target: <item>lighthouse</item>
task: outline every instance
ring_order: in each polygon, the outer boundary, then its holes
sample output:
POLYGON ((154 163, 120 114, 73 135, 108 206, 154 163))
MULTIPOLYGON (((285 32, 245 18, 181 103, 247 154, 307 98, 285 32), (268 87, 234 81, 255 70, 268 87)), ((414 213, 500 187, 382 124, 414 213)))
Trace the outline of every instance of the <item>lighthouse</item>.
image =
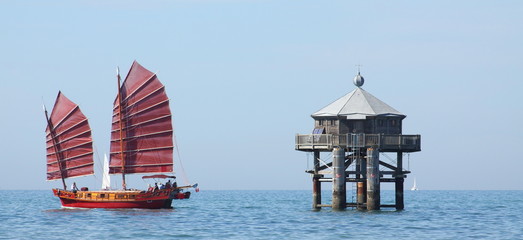
POLYGON ((393 207, 399 210, 404 208, 403 190, 405 177, 410 171, 403 170, 403 154, 413 152, 421 151, 421 136, 417 134, 403 135, 402 130, 402 122, 406 116, 362 88, 366 81, 359 71, 353 80, 355 89, 310 115, 314 120, 314 126, 311 134, 296 134, 295 149, 304 152, 311 152, 314 157, 313 169, 307 171, 312 177, 313 188, 312 195, 312 209, 320 209, 324 207, 331 207, 336 210, 342 210, 348 207, 355 207, 359 209, 378 210, 383 207, 393 207), (387 183, 395 183, 395 204, 382 204, 380 196, 380 184, 387 183), (332 182, 332 202, 328 204, 322 204, 321 191, 323 182, 332 182), (353 184, 356 191, 356 200, 347 203, 347 183, 353 184), (394 163, 388 163, 380 160, 380 153, 395 153, 396 159, 394 163), (331 159, 324 159, 321 154, 332 155, 331 159))

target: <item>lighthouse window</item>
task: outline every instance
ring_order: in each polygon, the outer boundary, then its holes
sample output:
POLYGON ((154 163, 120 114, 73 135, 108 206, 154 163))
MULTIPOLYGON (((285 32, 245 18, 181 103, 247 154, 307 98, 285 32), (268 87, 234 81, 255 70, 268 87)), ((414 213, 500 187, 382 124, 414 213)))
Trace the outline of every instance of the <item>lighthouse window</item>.
POLYGON ((378 120, 378 125, 381 126, 383 126, 383 120, 381 119, 378 120))
POLYGON ((396 126, 396 120, 391 120, 391 126, 396 126))

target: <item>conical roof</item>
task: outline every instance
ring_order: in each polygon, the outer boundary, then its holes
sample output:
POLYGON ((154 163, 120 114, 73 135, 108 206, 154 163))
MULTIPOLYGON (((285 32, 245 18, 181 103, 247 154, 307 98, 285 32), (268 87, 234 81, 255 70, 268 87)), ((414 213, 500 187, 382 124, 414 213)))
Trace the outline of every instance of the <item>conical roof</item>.
POLYGON ((345 117, 348 119, 366 119, 367 116, 393 116, 406 117, 406 116, 358 86, 356 89, 323 108, 311 115, 313 118, 324 117, 345 117))

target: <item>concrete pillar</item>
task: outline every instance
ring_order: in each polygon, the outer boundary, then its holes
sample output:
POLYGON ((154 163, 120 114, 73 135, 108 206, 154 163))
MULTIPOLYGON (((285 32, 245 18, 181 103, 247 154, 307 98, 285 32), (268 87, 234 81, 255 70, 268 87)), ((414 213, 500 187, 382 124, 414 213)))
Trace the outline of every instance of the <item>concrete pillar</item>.
POLYGON ((376 148, 368 148, 367 151, 367 206, 367 210, 380 210, 380 184, 379 161, 379 150, 376 148))
POLYGON ((365 203, 366 201, 366 186, 365 182, 358 182, 357 185, 357 209, 360 210, 366 209, 365 203))
POLYGON ((313 152, 314 156, 314 162, 313 160, 314 166, 313 182, 312 205, 313 209, 318 210, 322 208, 318 206, 321 204, 321 183, 318 179, 322 176, 318 174, 320 165, 320 161, 319 160, 320 156, 320 152, 319 151, 315 151, 313 152))
POLYGON ((342 210, 346 208, 346 187, 345 164, 345 153, 344 149, 340 148, 333 148, 333 162, 332 166, 333 170, 333 180, 332 185, 333 189, 332 196, 332 210, 342 210))
POLYGON ((402 165, 403 165, 402 161, 403 153, 398 151, 397 156, 397 165, 395 181, 395 195, 396 209, 399 210, 403 210, 404 208, 404 179, 402 165))
MULTIPOLYGON (((358 182, 357 185, 357 201, 358 207, 356 207, 360 210, 366 209, 365 203, 367 202, 366 182, 358 182)), ((366 160, 362 157, 358 158, 360 162, 359 166, 360 165, 358 169, 356 170, 360 172, 360 179, 365 180, 366 180, 366 160)))

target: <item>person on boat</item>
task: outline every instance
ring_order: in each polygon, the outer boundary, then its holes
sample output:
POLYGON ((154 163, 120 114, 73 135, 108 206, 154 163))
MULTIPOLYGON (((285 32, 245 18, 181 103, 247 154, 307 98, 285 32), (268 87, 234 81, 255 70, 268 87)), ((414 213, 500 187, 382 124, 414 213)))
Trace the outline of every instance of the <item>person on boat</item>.
POLYGON ((71 187, 71 189, 75 194, 78 190, 78 189, 75 182, 74 181, 71 187))
POLYGON ((155 189, 150 185, 152 184, 148 184, 148 190, 146 191, 151 192, 155 189))
POLYGON ((167 189, 170 189, 171 188, 171 184, 170 180, 168 180, 165 185, 166 190, 167 189))
POLYGON ((165 185, 161 183, 160 182, 159 189, 165 189, 165 185))
POLYGON ((158 191, 159 187, 158 189, 158 185, 159 184, 155 183, 155 187, 154 187, 153 191, 158 191))

